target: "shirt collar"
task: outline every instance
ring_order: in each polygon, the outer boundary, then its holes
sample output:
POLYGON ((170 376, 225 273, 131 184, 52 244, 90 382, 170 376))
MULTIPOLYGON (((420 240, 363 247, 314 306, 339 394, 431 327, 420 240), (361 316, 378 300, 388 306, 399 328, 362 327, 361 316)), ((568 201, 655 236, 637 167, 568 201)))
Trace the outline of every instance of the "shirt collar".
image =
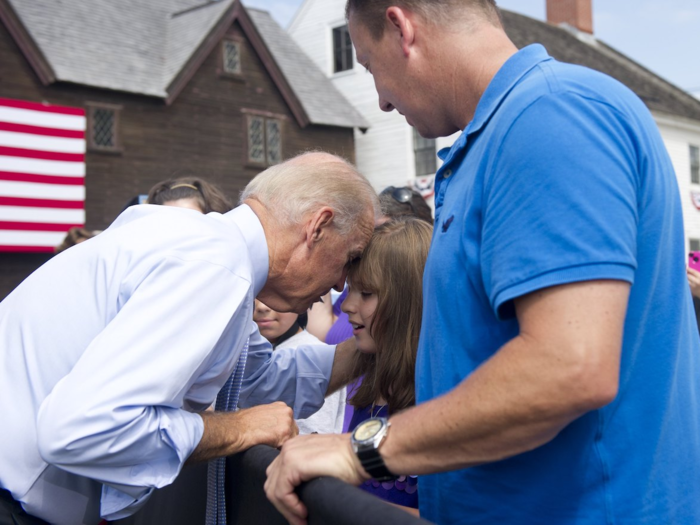
POLYGON ((519 81, 532 69, 540 63, 552 59, 541 44, 532 44, 520 50, 508 59, 493 78, 481 98, 477 106, 474 118, 467 128, 468 134, 477 131, 483 127, 500 105, 502 101, 519 81))
POLYGON ((261 223, 258 217, 248 205, 243 204, 223 215, 234 222, 240 231, 243 237, 250 255, 253 277, 253 281, 254 295, 257 296, 264 286, 268 277, 269 265, 269 255, 265 233, 261 223))
POLYGON ((474 117, 465 130, 455 142, 451 148, 444 148, 437 153, 443 161, 448 162, 456 152, 466 145, 468 135, 479 131, 488 121, 498 108, 503 100, 517 83, 531 70, 539 64, 545 61, 552 60, 543 46, 539 44, 532 44, 520 50, 508 59, 495 75, 480 99, 476 109, 474 117))

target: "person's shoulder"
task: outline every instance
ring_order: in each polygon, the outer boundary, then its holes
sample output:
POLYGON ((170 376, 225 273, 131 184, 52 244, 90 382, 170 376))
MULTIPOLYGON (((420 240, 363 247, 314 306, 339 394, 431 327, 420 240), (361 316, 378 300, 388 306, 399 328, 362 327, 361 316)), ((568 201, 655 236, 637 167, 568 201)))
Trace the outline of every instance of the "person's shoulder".
POLYGON ((542 93, 553 97, 574 95, 582 98, 590 102, 598 102, 618 108, 622 105, 632 104, 636 105, 641 102, 636 94, 618 80, 602 72, 580 65, 552 60, 541 65, 540 69, 542 74, 538 76, 542 93))
POLYGON ((632 123, 634 128, 642 129, 651 116, 639 98, 628 88, 612 77, 582 66, 551 60, 538 65, 538 72, 532 72, 504 99, 500 126, 491 127, 497 137, 524 138, 527 144, 531 135, 541 133, 552 137, 569 138, 561 129, 582 127, 582 122, 592 122, 590 128, 617 138, 624 128, 619 122, 632 123))
POLYGON ((128 252, 132 258, 162 260, 166 258, 178 259, 193 267, 199 265, 208 266, 213 265, 252 282, 253 269, 248 244, 240 230, 217 213, 203 214, 193 210, 177 207, 145 204, 131 207, 124 211, 104 233, 100 235, 104 244, 122 252, 128 252))

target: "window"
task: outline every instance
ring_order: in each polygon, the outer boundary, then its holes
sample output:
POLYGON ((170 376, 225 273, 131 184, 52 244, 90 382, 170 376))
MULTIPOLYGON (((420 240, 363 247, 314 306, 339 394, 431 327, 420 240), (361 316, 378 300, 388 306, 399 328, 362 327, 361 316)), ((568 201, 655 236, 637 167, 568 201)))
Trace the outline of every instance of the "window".
POLYGON ((347 25, 343 25, 332 30, 333 34, 333 72, 336 73, 352 69, 353 65, 353 49, 347 25))
POLYGON ((691 183, 700 183, 700 147, 693 145, 689 146, 690 163, 691 183))
POLYGON ((268 164, 278 164, 281 160, 281 128, 280 121, 273 119, 266 119, 266 146, 267 160, 268 164))
POLYGON ((119 115, 120 107, 102 104, 88 105, 88 130, 89 146, 91 150, 106 151, 119 151, 118 130, 119 115))
POLYGON ((259 116, 248 116, 247 124, 248 130, 248 162, 260 165, 271 165, 279 163, 282 159, 281 136, 281 120, 259 116))
POLYGON ((413 127, 413 138, 415 162, 415 177, 435 174, 437 166, 436 147, 436 140, 423 138, 413 127))
POLYGON ((700 240, 691 238, 690 240, 689 238, 689 250, 692 251, 700 251, 700 240))
POLYGON ((237 75, 241 73, 241 62, 240 43, 228 40, 223 40, 223 50, 222 54, 223 62, 223 72, 227 74, 233 74, 237 75))

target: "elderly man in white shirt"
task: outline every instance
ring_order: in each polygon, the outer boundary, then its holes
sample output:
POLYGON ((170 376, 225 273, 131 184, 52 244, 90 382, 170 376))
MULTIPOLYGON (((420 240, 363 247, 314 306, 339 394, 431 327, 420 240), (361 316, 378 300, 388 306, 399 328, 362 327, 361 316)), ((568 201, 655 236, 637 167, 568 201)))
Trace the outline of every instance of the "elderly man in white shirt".
POLYGON ((278 446, 297 433, 292 417, 307 417, 320 407, 327 392, 339 387, 343 367, 355 350, 351 343, 334 347, 315 346, 274 353, 251 319, 255 296, 277 310, 302 312, 332 288, 342 289, 347 262, 360 255, 372 233, 378 206, 373 188, 349 163, 326 153, 308 153, 267 170, 254 179, 242 194, 241 205, 227 214, 202 214, 187 209, 145 205, 128 208, 104 233, 53 258, 26 280, 0 304, 0 489, 0 523, 12 523, 13 508, 39 519, 58 524, 93 524, 130 515, 142 505, 154 489, 172 483, 186 461, 203 461, 232 454, 261 443, 278 446), (234 370, 244 346, 249 346, 240 406, 283 401, 227 413, 205 411, 234 370))

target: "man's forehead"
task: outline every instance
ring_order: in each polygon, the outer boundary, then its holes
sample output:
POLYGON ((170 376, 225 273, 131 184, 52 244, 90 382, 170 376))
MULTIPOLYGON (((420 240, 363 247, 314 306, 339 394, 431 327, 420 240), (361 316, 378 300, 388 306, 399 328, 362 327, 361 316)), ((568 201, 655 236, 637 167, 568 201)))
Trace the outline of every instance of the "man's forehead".
POLYGON ((364 249, 367 245, 371 239, 374 232, 374 225, 372 222, 367 229, 363 229, 361 235, 361 240, 358 246, 359 246, 360 251, 364 251, 364 249))
POLYGON ((356 225, 349 237, 348 242, 349 254, 359 256, 369 242, 374 230, 374 223, 364 220, 356 225))

